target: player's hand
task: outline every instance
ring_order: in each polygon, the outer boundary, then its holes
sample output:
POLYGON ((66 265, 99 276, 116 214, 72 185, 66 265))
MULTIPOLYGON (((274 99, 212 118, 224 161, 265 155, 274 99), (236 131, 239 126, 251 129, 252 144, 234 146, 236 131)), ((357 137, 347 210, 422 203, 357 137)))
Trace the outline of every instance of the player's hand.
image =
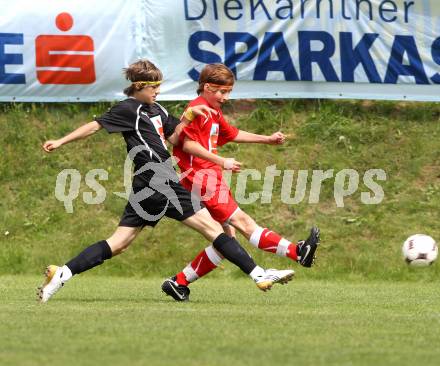
POLYGON ((240 172, 242 163, 237 161, 233 158, 224 158, 223 163, 223 168, 226 170, 231 170, 234 172, 240 172))
POLYGON ((42 146, 43 150, 49 153, 56 149, 62 145, 59 141, 60 140, 47 140, 42 146))
POLYGON ((286 137, 282 132, 279 131, 269 136, 268 143, 272 145, 277 145, 284 144, 286 137))
POLYGON ((207 120, 208 118, 212 118, 213 115, 217 115, 217 111, 205 105, 197 105, 191 107, 193 113, 197 116, 201 116, 203 120, 207 120))

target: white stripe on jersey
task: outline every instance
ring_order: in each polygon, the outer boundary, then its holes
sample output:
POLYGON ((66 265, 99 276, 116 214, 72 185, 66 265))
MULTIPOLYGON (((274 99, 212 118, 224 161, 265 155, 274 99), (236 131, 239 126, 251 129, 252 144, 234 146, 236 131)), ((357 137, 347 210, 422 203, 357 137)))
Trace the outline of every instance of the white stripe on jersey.
POLYGON ((137 109, 137 115, 135 127, 136 131, 137 134, 146 147, 147 149, 150 153, 150 157, 152 160, 153 152, 149 146, 144 139, 143 139, 139 130, 139 128, 140 110, 142 106, 142 103, 137 109))
POLYGON ((166 109, 161 105, 159 103, 155 102, 156 105, 160 107, 160 108, 164 113, 166 116, 167 117, 168 117, 168 113, 166 109))

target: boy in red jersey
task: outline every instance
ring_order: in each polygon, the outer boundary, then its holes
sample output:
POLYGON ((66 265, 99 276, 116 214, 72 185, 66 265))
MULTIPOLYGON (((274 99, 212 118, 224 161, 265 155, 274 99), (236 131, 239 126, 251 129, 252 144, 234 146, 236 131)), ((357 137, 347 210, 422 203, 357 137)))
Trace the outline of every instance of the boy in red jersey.
MULTIPOLYGON (((198 97, 190 102, 185 113, 191 117, 191 111, 194 106, 205 105, 217 111, 208 118, 197 116, 192 123, 184 128, 181 137, 181 144, 174 147, 173 155, 178 158, 178 164, 185 177, 181 179, 182 186, 200 197, 213 218, 223 225, 225 232, 231 236, 235 236, 235 230, 231 226, 241 232, 251 244, 262 250, 274 253, 280 256, 288 257, 306 267, 312 267, 314 260, 314 255, 319 243, 319 228, 312 228, 308 239, 294 243, 282 237, 275 232, 259 226, 252 218, 239 208, 222 176, 223 169, 239 172, 241 164, 233 159, 224 158, 218 155, 217 148, 231 141, 239 143, 258 143, 275 145, 284 143, 285 137, 280 131, 269 136, 259 135, 240 130, 230 124, 224 119, 221 108, 228 99, 234 83, 234 76, 231 70, 222 64, 211 64, 204 67, 199 79, 198 97)), ((165 281, 169 287, 176 286, 185 286, 208 273, 217 267, 221 260, 221 256, 210 246, 198 254, 196 258, 174 277, 165 281)))

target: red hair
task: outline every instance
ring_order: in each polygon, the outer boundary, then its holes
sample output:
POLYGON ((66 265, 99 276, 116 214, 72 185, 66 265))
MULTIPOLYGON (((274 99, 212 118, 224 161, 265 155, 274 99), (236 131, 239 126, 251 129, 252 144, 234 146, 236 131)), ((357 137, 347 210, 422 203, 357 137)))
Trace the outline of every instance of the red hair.
POLYGON ((202 70, 200 74, 199 81, 199 86, 196 94, 201 94, 203 90, 206 83, 228 86, 234 86, 235 78, 233 73, 228 67, 223 64, 219 63, 209 64, 205 66, 202 70))

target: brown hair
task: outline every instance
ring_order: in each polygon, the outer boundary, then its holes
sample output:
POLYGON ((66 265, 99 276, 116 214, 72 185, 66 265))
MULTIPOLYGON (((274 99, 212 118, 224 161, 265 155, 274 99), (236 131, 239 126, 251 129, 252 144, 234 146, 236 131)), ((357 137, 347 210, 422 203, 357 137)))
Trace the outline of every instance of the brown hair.
MULTIPOLYGON (((131 64, 126 68, 123 69, 123 72, 127 80, 132 82, 143 81, 148 81, 152 82, 157 81, 161 81, 163 78, 162 72, 150 61, 141 59, 131 64)), ((135 91, 143 89, 143 87, 136 86, 132 84, 123 91, 127 96, 133 95, 135 91)))
POLYGON ((200 74, 199 81, 199 86, 197 92, 200 95, 202 92, 206 83, 210 83, 220 85, 230 86, 234 85, 235 79, 233 72, 229 68, 223 64, 219 63, 215 63, 213 64, 209 64, 205 66, 202 70, 200 74))

